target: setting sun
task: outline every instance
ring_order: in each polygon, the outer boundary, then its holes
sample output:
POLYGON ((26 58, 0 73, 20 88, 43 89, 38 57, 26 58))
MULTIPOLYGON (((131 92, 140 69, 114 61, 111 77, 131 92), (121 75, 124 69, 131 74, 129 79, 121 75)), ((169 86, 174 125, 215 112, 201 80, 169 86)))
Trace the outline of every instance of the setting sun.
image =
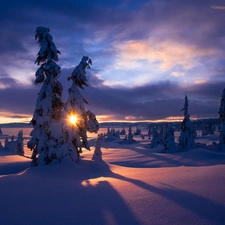
POLYGON ((76 115, 70 115, 69 120, 71 124, 75 125, 77 123, 78 119, 76 115))

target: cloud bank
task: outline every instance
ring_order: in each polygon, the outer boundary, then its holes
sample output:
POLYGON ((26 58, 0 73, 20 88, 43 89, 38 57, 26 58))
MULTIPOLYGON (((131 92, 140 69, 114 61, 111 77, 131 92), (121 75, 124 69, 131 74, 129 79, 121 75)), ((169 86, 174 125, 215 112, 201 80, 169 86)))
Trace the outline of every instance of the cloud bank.
POLYGON ((83 93, 89 101, 91 110, 101 118, 107 118, 111 120, 152 120, 182 116, 180 110, 183 106, 185 93, 188 95, 190 112, 193 117, 217 117, 220 99, 225 83, 225 57, 224 53, 225 45, 225 35, 224 26, 225 14, 224 10, 225 6, 224 1, 220 0, 213 1, 209 0, 189 1, 174 0, 170 1, 160 0, 121 1, 117 0, 111 1, 92 0, 87 2, 81 1, 43 1, 45 2, 24 0, 18 1, 3 1, 2 8, 0 30, 0 94, 1 112, 0 117, 4 120, 4 114, 17 115, 19 120, 21 115, 32 116, 38 91, 40 87, 33 85, 35 71, 37 67, 34 63, 39 48, 34 39, 34 32, 37 26, 45 26, 50 28, 55 44, 62 54, 58 63, 62 68, 60 80, 64 85, 64 100, 70 85, 66 80, 83 55, 88 55, 93 61, 92 69, 87 71, 89 86, 83 93))

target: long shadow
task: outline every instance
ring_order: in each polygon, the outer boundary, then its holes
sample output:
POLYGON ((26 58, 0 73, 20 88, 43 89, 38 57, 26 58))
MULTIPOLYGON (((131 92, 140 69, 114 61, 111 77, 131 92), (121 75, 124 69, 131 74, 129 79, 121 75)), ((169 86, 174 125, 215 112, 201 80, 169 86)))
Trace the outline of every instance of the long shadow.
POLYGON ((111 176, 117 179, 129 182, 148 191, 152 192, 172 201, 193 213, 194 214, 196 214, 202 218, 207 220, 211 222, 211 224, 217 225, 225 224, 225 216, 224 214, 225 210, 225 206, 214 202, 206 198, 197 195, 188 191, 173 187, 168 185, 164 185, 164 188, 160 188, 147 184, 143 181, 125 177, 118 174, 114 174, 111 176))
POLYGON ((148 184, 140 180, 135 179, 122 176, 122 175, 112 172, 106 163, 102 162, 105 167, 105 169, 101 176, 109 177, 128 182, 150 192, 154 193, 167 199, 177 204, 194 214, 202 218, 203 221, 207 220, 211 224, 218 225, 225 224, 225 206, 208 199, 195 194, 189 191, 178 188, 162 183, 163 188, 156 187, 148 184), (108 167, 108 171, 106 168, 108 167))
MULTIPOLYGON (((72 221, 77 224, 96 224, 100 225, 109 224, 119 224, 140 225, 142 224, 120 194, 108 181, 96 181, 96 183, 91 183, 89 179, 100 177, 112 178, 127 182, 147 191, 147 192, 156 194, 180 206, 195 215, 201 218, 201 221, 205 221, 209 224, 218 225, 225 224, 225 206, 198 195, 189 191, 165 184, 161 184, 163 187, 157 187, 146 183, 140 180, 127 177, 113 172, 106 162, 98 163, 88 161, 84 166, 89 168, 90 173, 83 177, 83 173, 79 180, 73 173, 77 170, 72 170, 66 179, 59 174, 59 166, 53 166, 50 171, 46 171, 47 168, 33 168, 24 175, 8 179, 3 179, 0 183, 1 192, 0 199, 1 203, 0 207, 1 215, 3 215, 0 220, 4 224, 18 224, 18 220, 22 224, 28 224, 31 220, 33 225, 38 225, 42 221, 46 221, 42 224, 51 224, 52 220, 59 222, 55 224, 71 224, 72 221), (24 190, 26 187, 26 197, 24 200, 24 190), (22 201, 22 208, 18 208, 22 201), (29 208, 29 214, 25 211, 29 208), (40 181, 44 183, 40 186, 40 181), (34 198, 34 192, 37 197, 34 198)), ((148 207, 145 212, 150 214, 148 207)), ((198 221, 192 221, 196 225, 198 221)), ((65 173, 65 168, 61 171, 65 173)))
MULTIPOLYGON (((62 224, 103 225, 107 224, 114 225, 126 224, 133 225, 140 225, 142 224, 122 197, 108 181, 99 181, 95 183, 91 183, 89 180, 77 179, 76 175, 72 176, 75 170, 70 171, 70 175, 61 176, 59 165, 57 166, 38 168, 30 168, 25 174, 18 176, 2 178, 0 184, 1 193, 0 198, 1 203, 0 208, 1 213, 0 218, 0 224, 6 224, 11 225, 16 224, 33 225, 62 224), (43 185, 39 185, 41 181, 43 185)), ((91 178, 94 171, 91 171, 85 178, 91 178)), ((64 167, 62 171, 67 172, 64 167)), ((82 169, 78 171, 82 173, 82 169)), ((97 167, 92 167, 93 170, 97 167)), ((93 175, 96 176, 98 172, 93 175)))
POLYGON ((86 204, 85 209, 83 209, 88 211, 86 212, 91 212, 88 217, 90 218, 85 218, 85 223, 82 217, 79 224, 96 224, 100 225, 109 224, 124 224, 141 225, 141 223, 135 216, 128 205, 116 190, 112 187, 108 181, 99 181, 96 185, 92 185, 87 179, 84 186, 82 187, 84 195, 86 198, 84 204, 86 204), (92 202, 98 203, 96 205, 90 204, 92 202), (90 197, 89 201, 86 197, 91 196, 90 197))
POLYGON ((133 144, 129 151, 137 152, 141 156, 139 157, 143 160, 138 160, 138 156, 137 155, 136 160, 124 161, 126 162, 120 161, 114 161, 112 164, 129 167, 148 168, 174 167, 185 166, 209 166, 216 165, 225 164, 225 154, 223 153, 217 152, 213 152, 208 150, 200 149, 199 148, 184 152, 166 153, 159 153, 151 152, 151 149, 144 149, 146 148, 140 149, 139 147, 141 146, 135 146, 135 144, 133 144))

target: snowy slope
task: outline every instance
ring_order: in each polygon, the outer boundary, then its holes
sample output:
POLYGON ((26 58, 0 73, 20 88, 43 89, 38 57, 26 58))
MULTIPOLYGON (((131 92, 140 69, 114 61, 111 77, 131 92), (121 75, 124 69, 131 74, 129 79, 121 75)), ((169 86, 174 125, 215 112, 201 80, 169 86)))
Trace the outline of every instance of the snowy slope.
POLYGON ((46 225, 50 224, 59 225, 80 224, 78 225, 129 224, 137 225, 146 224, 159 224, 184 225, 197 224, 204 225, 225 224, 225 173, 225 153, 214 152, 203 149, 196 149, 185 152, 173 154, 157 153, 161 149, 148 149, 147 141, 129 145, 122 145, 115 142, 103 143, 103 162, 91 162, 93 151, 82 154, 83 161, 79 166, 71 163, 56 164, 48 166, 30 167, 30 160, 19 156, 0 156, 0 173, 5 176, 0 177, 0 224, 15 225, 46 225))

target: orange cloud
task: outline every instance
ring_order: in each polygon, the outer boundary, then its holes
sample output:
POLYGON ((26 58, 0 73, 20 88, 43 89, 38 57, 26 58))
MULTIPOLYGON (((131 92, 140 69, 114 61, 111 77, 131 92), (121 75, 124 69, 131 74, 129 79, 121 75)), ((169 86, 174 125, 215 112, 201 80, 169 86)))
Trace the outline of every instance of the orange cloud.
POLYGON ((195 79, 194 84, 202 84, 206 83, 206 80, 202 79, 198 79, 200 80, 196 80, 195 79))
POLYGON ((184 76, 186 74, 183 72, 178 72, 174 71, 173 73, 172 71, 172 75, 178 77, 180 76, 184 76))
POLYGON ((212 56, 217 53, 215 49, 200 48, 193 45, 193 46, 175 42, 168 40, 160 42, 153 38, 148 39, 150 40, 138 41, 127 41, 123 43, 117 45, 118 51, 118 55, 119 55, 116 66, 118 68, 126 67, 133 68, 144 67, 150 65, 155 62, 159 62, 161 69, 166 70, 171 69, 176 66, 181 66, 185 69, 190 69, 199 64, 197 58, 205 56, 212 56), (145 60, 146 61, 145 65, 141 60, 145 60))
POLYGON ((31 119, 32 115, 24 114, 17 114, 9 112, 5 112, 4 111, 0 112, 0 118, 1 124, 10 123, 29 123, 31 119))

